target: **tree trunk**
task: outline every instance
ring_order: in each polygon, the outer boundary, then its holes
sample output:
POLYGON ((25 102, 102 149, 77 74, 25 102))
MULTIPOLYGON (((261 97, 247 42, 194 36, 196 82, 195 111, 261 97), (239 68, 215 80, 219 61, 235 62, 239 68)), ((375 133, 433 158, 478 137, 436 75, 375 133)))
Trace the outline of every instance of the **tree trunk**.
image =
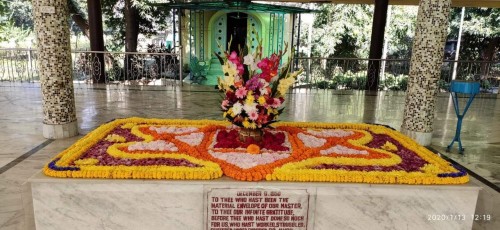
POLYGON ((133 0, 125 0, 124 16, 125 20, 125 51, 128 52, 136 52, 137 50, 138 41, 139 27, 139 14, 138 9, 134 6, 133 5, 133 0))
MULTIPOLYGON (((90 30, 89 21, 83 17, 84 14, 77 4, 72 0, 68 0, 69 13, 70 13, 72 19, 87 38, 90 40, 90 30)), ((111 66, 119 66, 117 61, 111 54, 107 53, 106 52, 105 57, 105 58, 110 59, 106 61, 108 62, 106 63, 111 63, 111 66)), ((108 51, 106 47, 104 45, 103 50, 104 51, 108 51)), ((104 70, 104 66, 101 66, 101 69, 104 70)), ((102 62, 105 63, 107 62, 102 62)))
POLYGON ((90 41, 91 51, 100 51, 92 53, 94 70, 92 78, 94 83, 106 83, 105 67, 104 54, 101 52, 105 50, 104 46, 103 31, 102 21, 101 0, 87 0, 87 8, 89 20, 88 19, 90 35, 90 41))
MULTIPOLYGON (((139 13, 137 8, 133 4, 133 0, 125 0, 124 14, 125 22, 125 52, 137 52, 138 39, 139 29, 139 13)), ((124 63, 125 71, 125 80, 135 80, 139 78, 138 73, 139 73, 138 66, 134 64, 134 55, 125 55, 124 63)))
POLYGON ((72 14, 71 17, 76 24, 87 38, 89 37, 89 26, 87 20, 80 15, 78 14, 72 14))
POLYGON ((87 20, 83 16, 82 17, 83 13, 79 8, 77 4, 72 0, 68 0, 68 4, 69 12, 71 16, 72 19, 83 33, 88 39, 90 37, 89 30, 89 24, 87 20))

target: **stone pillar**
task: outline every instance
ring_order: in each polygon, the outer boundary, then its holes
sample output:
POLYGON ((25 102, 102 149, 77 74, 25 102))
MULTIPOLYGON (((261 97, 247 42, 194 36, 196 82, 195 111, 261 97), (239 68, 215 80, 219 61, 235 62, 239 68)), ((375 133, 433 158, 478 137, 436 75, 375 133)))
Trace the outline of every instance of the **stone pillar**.
POLYGON ((40 78, 42 94, 43 114, 43 136, 52 139, 64 138, 74 136, 78 134, 75 108, 75 104, 72 77, 72 70, 70 46, 69 14, 68 9, 67 0, 33 0, 33 16, 35 24, 35 31, 37 36, 38 70, 40 78))
POLYGON ((407 92, 406 96, 403 123, 401 129, 403 133, 417 141, 420 144, 425 146, 431 143, 437 93, 441 67, 443 60, 444 50, 447 34, 448 22, 451 0, 421 0, 420 2, 415 33, 413 44, 409 79, 407 92))

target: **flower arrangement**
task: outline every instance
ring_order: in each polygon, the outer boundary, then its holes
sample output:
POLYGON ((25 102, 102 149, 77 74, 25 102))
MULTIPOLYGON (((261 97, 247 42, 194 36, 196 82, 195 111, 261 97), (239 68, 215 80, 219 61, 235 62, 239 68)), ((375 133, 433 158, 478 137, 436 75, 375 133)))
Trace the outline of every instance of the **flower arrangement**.
POLYGON ((269 57, 262 58, 262 42, 260 41, 255 52, 246 54, 240 49, 239 56, 236 51, 225 51, 222 57, 216 54, 223 67, 224 76, 218 79, 218 86, 225 96, 222 102, 221 107, 224 117, 232 123, 237 126, 249 129, 259 129, 264 128, 277 121, 278 117, 283 111, 283 103, 285 99, 285 95, 290 87, 295 81, 296 77, 301 73, 301 70, 292 72, 290 70, 290 60, 280 68, 281 61, 287 49, 287 44, 284 50, 273 54, 269 57))
POLYGON ((129 118, 115 120, 98 128, 55 157, 43 170, 46 175, 57 177, 82 178, 100 178, 183 179, 215 179, 224 175, 239 180, 249 181, 270 180, 289 181, 344 182, 405 184, 465 184, 469 179, 466 171, 449 163, 424 147, 398 132, 382 126, 363 124, 344 124, 284 122, 275 125, 274 130, 266 130, 262 145, 239 143, 235 140, 236 130, 228 126, 230 122, 205 120, 175 120, 129 118))

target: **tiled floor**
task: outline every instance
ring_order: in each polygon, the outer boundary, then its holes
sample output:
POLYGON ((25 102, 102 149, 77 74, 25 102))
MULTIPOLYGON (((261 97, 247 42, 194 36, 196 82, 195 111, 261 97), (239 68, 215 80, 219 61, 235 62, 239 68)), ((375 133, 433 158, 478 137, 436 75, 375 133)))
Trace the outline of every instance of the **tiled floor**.
MULTIPOLYGON (((30 190, 25 182, 32 175, 41 169, 50 158, 72 144, 82 136, 49 142, 41 136, 42 113, 40 89, 36 85, 14 86, 7 84, 0 84, 0 229, 33 229, 30 208, 30 190), (18 158, 16 166, 3 167, 18 158), (29 151, 40 145, 40 151, 29 151)), ((222 119, 221 114, 217 108, 221 97, 213 88, 205 87, 186 86, 182 88, 170 86, 163 87, 133 88, 117 86, 109 86, 93 90, 85 85, 77 85, 75 91, 78 121, 81 135, 87 133, 101 124, 113 119, 132 116, 165 118, 210 119, 222 119)), ((476 98, 464 120, 462 135, 463 144, 466 149, 464 155, 457 154, 456 145, 451 153, 445 153, 444 148, 448 145, 455 133, 456 117, 448 96, 444 94, 438 98, 438 108, 432 147, 500 187, 500 99, 476 98)), ((293 121, 352 122, 363 122, 385 124, 399 130, 402 122, 404 103, 404 93, 392 93, 380 92, 376 94, 353 91, 297 90, 287 98, 286 109, 281 119, 293 121)), ((475 222, 474 229, 500 229, 500 194, 477 180, 471 182, 485 188, 481 191, 476 210, 478 214, 489 214, 493 216, 493 221, 475 222)))

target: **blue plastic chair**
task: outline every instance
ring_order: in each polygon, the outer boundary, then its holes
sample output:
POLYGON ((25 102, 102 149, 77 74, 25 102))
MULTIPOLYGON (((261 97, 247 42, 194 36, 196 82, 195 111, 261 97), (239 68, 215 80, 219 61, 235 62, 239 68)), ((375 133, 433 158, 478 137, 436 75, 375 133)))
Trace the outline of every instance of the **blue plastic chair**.
POLYGON ((455 136, 452 141, 447 147, 447 152, 449 152, 455 141, 458 142, 459 148, 459 153, 463 155, 464 149, 462 146, 460 135, 463 118, 470 106, 475 96, 479 93, 480 89, 480 82, 463 81, 459 81, 455 80, 451 82, 450 91, 452 98, 456 114, 458 119, 457 122, 456 132, 455 136), (462 114, 460 112, 458 98, 458 93, 464 94, 468 94, 469 98, 462 114))

